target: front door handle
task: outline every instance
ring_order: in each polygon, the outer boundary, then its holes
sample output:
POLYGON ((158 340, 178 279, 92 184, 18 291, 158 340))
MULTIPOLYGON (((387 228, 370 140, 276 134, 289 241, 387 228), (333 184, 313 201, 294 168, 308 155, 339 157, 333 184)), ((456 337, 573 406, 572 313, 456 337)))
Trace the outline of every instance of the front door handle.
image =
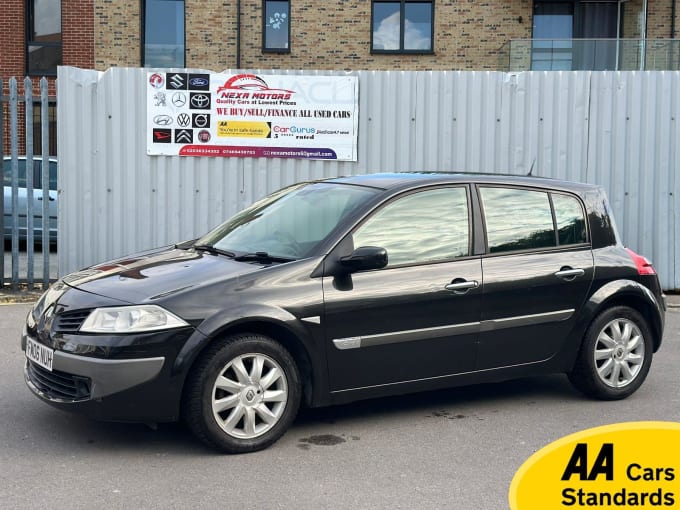
POLYGON ((460 280, 456 279, 451 283, 446 285, 444 289, 451 291, 467 291, 471 289, 478 288, 480 284, 476 281, 472 281, 460 280))
POLYGON ((554 273, 555 276, 568 280, 578 277, 582 276, 586 273, 584 269, 576 268, 576 269, 565 267, 554 273))

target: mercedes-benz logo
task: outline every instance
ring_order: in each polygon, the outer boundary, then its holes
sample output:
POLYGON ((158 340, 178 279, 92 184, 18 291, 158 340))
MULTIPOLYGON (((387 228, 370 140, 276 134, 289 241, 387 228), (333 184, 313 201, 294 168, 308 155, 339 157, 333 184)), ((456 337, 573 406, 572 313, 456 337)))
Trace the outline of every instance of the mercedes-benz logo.
POLYGON ((205 94, 193 94, 190 101, 193 108, 198 108, 202 109, 207 107, 210 103, 210 97, 205 94))
POLYGON ((167 126, 172 124, 173 122, 173 118, 168 115, 156 115, 153 119, 154 124, 161 126, 167 126))
POLYGON ((182 127, 186 127, 190 125, 191 121, 190 117, 187 113, 182 113, 177 117, 177 121, 180 126, 182 127))
POLYGON ((172 104, 176 107, 183 107, 186 105, 187 99, 186 101, 186 96, 184 93, 178 92, 172 95, 172 104))

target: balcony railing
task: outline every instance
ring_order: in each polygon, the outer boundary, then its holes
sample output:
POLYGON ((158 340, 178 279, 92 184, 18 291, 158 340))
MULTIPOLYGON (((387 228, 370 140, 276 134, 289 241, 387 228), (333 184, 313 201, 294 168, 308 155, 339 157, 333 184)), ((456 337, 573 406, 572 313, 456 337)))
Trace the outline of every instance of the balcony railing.
POLYGON ((518 39, 509 41, 502 46, 499 53, 499 69, 506 71, 546 70, 680 70, 680 39, 518 39))

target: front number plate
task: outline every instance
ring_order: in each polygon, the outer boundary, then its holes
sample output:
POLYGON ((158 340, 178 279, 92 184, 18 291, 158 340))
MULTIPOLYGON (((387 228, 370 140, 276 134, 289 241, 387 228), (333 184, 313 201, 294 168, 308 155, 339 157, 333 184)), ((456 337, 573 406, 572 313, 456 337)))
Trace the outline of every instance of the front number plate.
POLYGON ((54 350, 47 347, 27 337, 26 348, 26 357, 30 360, 44 368, 52 372, 53 359, 54 355, 54 350))

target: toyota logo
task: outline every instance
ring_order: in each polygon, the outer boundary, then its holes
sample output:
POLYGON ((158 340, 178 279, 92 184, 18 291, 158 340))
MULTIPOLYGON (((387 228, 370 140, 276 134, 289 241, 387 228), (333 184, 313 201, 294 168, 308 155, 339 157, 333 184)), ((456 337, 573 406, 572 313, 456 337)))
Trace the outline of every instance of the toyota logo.
POLYGON ((178 92, 172 95, 172 104, 176 107, 180 108, 185 106, 187 101, 186 99, 186 95, 184 93, 178 92))
POLYGON ((209 106, 210 102, 210 98, 209 95, 203 94, 193 94, 190 101, 193 108, 203 109, 209 106))
POLYGON ((168 115, 156 115, 153 119, 154 124, 162 126, 167 126, 172 124, 173 122, 173 118, 168 115))

